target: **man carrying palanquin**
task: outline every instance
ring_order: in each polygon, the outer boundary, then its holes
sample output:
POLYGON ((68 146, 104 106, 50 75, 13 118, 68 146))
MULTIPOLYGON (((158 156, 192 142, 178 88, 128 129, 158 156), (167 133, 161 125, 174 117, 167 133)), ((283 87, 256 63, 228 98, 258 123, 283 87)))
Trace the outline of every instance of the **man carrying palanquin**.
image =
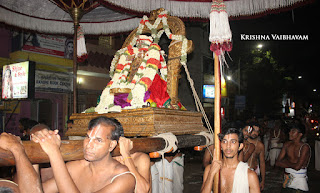
POLYGON ((120 123, 115 119, 101 116, 91 120, 88 126, 89 129, 83 143, 84 160, 72 161, 65 164, 60 151, 61 140, 57 130, 53 131, 49 131, 46 129, 39 131, 32 135, 32 140, 37 143, 39 143, 43 150, 48 155, 54 176, 55 177, 43 183, 44 192, 66 192, 70 193, 77 192, 85 193, 90 192, 97 192, 101 193, 106 192, 117 192, 130 193, 134 192, 136 181, 134 176, 128 170, 128 168, 112 158, 111 152, 113 151, 117 144, 119 138, 123 132, 123 129, 120 123))

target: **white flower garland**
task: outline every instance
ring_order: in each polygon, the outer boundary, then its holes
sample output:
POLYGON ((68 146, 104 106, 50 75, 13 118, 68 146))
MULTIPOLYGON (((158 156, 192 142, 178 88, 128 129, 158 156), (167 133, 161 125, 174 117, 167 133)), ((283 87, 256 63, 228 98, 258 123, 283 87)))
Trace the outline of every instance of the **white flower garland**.
POLYGON ((153 81, 154 77, 157 72, 153 67, 147 67, 146 61, 151 58, 160 61, 160 73, 162 78, 167 82, 167 71, 166 62, 164 59, 164 52, 159 50, 148 50, 144 59, 133 78, 131 83, 126 82, 127 76, 131 65, 126 65, 126 57, 125 53, 130 51, 128 49, 129 46, 131 48, 130 52, 134 52, 130 55, 135 55, 139 52, 138 48, 134 47, 136 45, 139 35, 141 35, 144 27, 147 26, 151 31, 151 35, 156 42, 160 39, 164 32, 169 39, 177 41, 182 41, 181 58, 180 63, 185 66, 187 61, 187 46, 188 42, 185 36, 181 35, 176 35, 172 34, 168 25, 167 20, 168 11, 162 11, 158 16, 153 25, 149 22, 149 18, 144 15, 137 29, 136 36, 133 38, 128 47, 123 48, 117 51, 111 63, 110 70, 110 75, 112 79, 102 93, 100 102, 95 111, 99 113, 106 113, 112 111, 121 111, 120 107, 114 105, 114 98, 113 94, 110 94, 110 89, 115 88, 130 88, 131 92, 128 98, 130 101, 131 106, 124 107, 127 109, 141 108, 144 104, 145 106, 144 97, 146 90, 147 92, 147 88, 144 84, 142 78, 153 81), (122 72, 117 72, 115 68, 117 64, 125 65, 121 71, 122 72), (161 21, 163 24, 163 29, 157 32, 157 28, 161 21), (161 62, 161 56, 163 60, 161 62))

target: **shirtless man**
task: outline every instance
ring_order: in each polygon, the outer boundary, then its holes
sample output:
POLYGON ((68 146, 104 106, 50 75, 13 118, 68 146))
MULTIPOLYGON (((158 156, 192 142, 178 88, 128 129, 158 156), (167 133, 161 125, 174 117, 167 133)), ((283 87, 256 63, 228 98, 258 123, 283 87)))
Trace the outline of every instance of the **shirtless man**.
POLYGON ((148 155, 144 153, 140 152, 138 152, 131 154, 130 151, 133 147, 133 142, 129 139, 124 137, 120 137, 119 142, 120 152, 121 156, 119 156, 113 157, 122 164, 128 167, 129 171, 135 175, 136 179, 136 193, 148 193, 150 189, 150 181, 151 177, 150 170, 150 159, 148 155))
POLYGON ((220 192, 223 193, 239 192, 244 193, 260 193, 259 182, 257 176, 254 172, 250 170, 247 164, 242 162, 238 161, 238 155, 239 151, 243 148, 243 138, 242 133, 238 129, 232 128, 223 129, 219 136, 221 143, 221 147, 223 154, 223 161, 213 160, 211 164, 206 167, 203 178, 203 184, 201 189, 201 193, 210 193, 213 189, 213 182, 215 174, 220 171, 220 192))
POLYGON ((252 131, 253 128, 250 126, 246 126, 244 127, 243 127, 242 131, 244 139, 244 143, 243 141, 244 146, 242 150, 239 155, 239 161, 247 162, 248 160, 251 156, 255 150, 255 145, 249 142, 248 141, 249 136, 252 131))
POLYGON ((285 168, 285 175, 282 192, 305 192, 309 191, 307 180, 307 168, 310 160, 311 154, 311 149, 308 144, 301 141, 302 138, 305 133, 305 129, 304 125, 295 123, 290 125, 289 140, 291 141, 286 142, 283 147, 280 153, 276 162, 276 165, 280 167, 285 168))
POLYGON ((255 150, 252 154, 250 158, 248 160, 248 164, 250 168, 251 169, 256 172, 260 180, 260 186, 261 192, 264 188, 265 184, 265 148, 263 143, 259 140, 260 128, 258 123, 253 122, 248 124, 252 127, 252 131, 248 139, 248 142, 254 144, 255 146, 255 150))
POLYGON ((39 176, 34 169, 27 156, 23 146, 20 138, 11 134, 6 133, 2 133, 0 136, 0 148, 11 152, 13 155, 15 159, 16 168, 17 172, 17 184, 13 182, 6 180, 0 180, 0 186, 6 186, 10 189, 15 192, 32 193, 41 193, 43 192, 39 176))
POLYGON ((43 183, 43 188, 46 193, 57 192, 61 193, 66 192, 71 193, 75 192, 80 193, 97 192, 101 193, 106 192, 117 192, 130 193, 134 192, 135 186, 135 177, 128 170, 128 168, 112 158, 111 153, 116 146, 119 138, 123 132, 123 129, 120 123, 115 119, 101 116, 93 119, 89 122, 87 135, 83 142, 84 146, 83 150, 84 156, 83 160, 69 162, 65 164, 60 151, 61 140, 57 130, 53 131, 49 131, 46 129, 39 131, 32 135, 32 139, 34 142, 39 143, 44 151, 48 156, 53 170, 54 178, 51 179, 43 183))

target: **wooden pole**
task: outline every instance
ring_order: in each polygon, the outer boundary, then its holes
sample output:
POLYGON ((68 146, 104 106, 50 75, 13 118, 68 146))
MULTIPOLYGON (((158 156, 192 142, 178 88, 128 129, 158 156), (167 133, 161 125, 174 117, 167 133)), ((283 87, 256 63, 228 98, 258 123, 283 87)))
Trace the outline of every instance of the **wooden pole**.
MULTIPOLYGON (((218 135, 221 131, 221 105, 221 82, 220 69, 220 65, 218 55, 214 54, 214 68, 215 86, 215 90, 214 109, 214 124, 215 144, 215 159, 220 161, 221 157, 220 140, 219 141, 218 135)), ((220 173, 217 173, 214 178, 214 193, 219 193, 219 187, 220 173)))
MULTIPOLYGON (((130 138, 133 142, 133 148, 130 153, 138 152, 142 152, 146 153, 153 152, 161 150, 165 148, 166 142, 161 138, 130 138)), ((68 161, 77 160, 83 159, 83 140, 63 140, 60 148, 64 161, 68 161)), ((36 163, 49 163, 49 159, 45 152, 42 149, 39 144, 35 143, 31 141, 22 141, 27 155, 31 163, 35 164, 36 163)), ((206 145, 206 137, 199 135, 181 135, 177 136, 178 142, 178 148, 183 148, 196 146, 201 145, 206 145)), ((4 150, 0 148, 0 167, 5 166, 10 166, 15 165, 14 157, 11 152, 4 150)), ((113 152, 113 156, 120 156, 119 146, 117 146, 113 152)))
POLYGON ((77 113, 77 32, 78 24, 74 23, 74 34, 73 45, 74 49, 73 54, 73 113, 77 113))

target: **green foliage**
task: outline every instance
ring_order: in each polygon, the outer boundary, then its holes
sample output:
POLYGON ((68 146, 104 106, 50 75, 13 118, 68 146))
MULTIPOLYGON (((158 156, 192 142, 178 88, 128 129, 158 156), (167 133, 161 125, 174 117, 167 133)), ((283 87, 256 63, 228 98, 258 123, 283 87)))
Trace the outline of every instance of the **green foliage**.
POLYGON ((258 114, 267 114, 276 113, 280 112, 281 108, 281 98, 285 90, 285 81, 290 79, 290 77, 285 77, 283 76, 285 69, 279 65, 272 55, 271 51, 253 50, 249 54, 244 56, 241 63, 241 69, 242 78, 241 82, 242 90, 247 97, 247 110, 251 111, 258 114))

